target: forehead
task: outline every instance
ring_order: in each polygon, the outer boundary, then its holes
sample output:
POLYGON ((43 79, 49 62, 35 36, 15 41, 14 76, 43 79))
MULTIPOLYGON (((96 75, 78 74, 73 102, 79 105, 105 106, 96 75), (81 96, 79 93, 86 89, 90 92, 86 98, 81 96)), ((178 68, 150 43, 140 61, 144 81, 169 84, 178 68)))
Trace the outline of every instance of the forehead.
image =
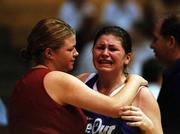
POLYGON ((112 34, 103 34, 105 35, 101 35, 98 39, 96 43, 97 44, 101 42, 102 44, 102 42, 107 43, 105 42, 112 43, 121 43, 121 41, 120 37, 118 37, 112 34))
POLYGON ((75 35, 72 35, 70 36, 65 39, 64 40, 64 44, 63 45, 64 47, 68 46, 72 46, 76 44, 76 39, 75 35))
POLYGON ((162 22, 163 24, 163 19, 161 17, 158 21, 157 19, 154 29, 154 32, 159 33, 160 33, 162 22))
POLYGON ((160 31, 161 23, 159 21, 157 24, 156 22, 153 32, 154 36, 159 36, 160 35, 160 31))
POLYGON ((72 42, 76 42, 76 38, 75 35, 72 35, 64 39, 64 42, 67 43, 72 42))

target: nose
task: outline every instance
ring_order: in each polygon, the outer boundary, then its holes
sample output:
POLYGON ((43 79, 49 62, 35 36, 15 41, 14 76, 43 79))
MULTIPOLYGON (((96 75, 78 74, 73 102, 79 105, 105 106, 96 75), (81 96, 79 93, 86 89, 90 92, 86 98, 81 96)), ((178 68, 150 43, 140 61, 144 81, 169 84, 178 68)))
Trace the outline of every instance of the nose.
POLYGON ((73 56, 77 57, 79 54, 75 48, 75 50, 73 56))
POLYGON ((109 53, 107 48, 103 50, 102 53, 104 55, 108 55, 109 53))

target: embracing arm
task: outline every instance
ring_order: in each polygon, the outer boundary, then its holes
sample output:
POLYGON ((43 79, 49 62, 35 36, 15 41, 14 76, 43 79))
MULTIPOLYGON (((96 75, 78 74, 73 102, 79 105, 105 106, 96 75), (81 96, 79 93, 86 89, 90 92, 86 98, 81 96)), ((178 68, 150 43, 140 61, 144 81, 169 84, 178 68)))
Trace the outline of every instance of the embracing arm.
POLYGON ((120 108, 121 106, 130 104, 135 96, 138 89, 140 85, 146 83, 146 81, 139 76, 135 75, 134 76, 129 78, 128 82, 124 88, 115 96, 113 97, 109 97, 107 96, 92 90, 81 81, 75 77, 66 73, 65 73, 58 71, 54 71, 47 74, 44 79, 44 85, 47 92, 53 100, 55 100, 58 104, 62 105, 66 104, 70 104, 87 110, 98 113, 114 117, 118 117, 119 116, 120 108))

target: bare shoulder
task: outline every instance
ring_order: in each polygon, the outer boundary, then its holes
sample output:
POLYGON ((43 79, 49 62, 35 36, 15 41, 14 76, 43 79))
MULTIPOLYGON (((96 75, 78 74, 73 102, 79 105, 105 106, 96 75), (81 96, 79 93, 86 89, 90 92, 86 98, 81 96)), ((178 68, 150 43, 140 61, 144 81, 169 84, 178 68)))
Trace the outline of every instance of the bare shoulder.
POLYGON ((84 73, 77 76, 77 78, 78 78, 82 81, 84 82, 88 77, 90 74, 88 73, 84 73))
POLYGON ((142 98, 146 100, 147 99, 150 97, 151 98, 155 99, 153 95, 149 89, 149 88, 145 86, 141 86, 140 89, 139 93, 142 98))
POLYGON ((63 95, 65 91, 64 90, 67 84, 67 80, 68 82, 70 77, 66 73, 58 71, 54 71, 50 72, 47 74, 46 75, 44 78, 43 84, 44 82, 44 87, 47 93, 50 97, 52 99, 57 103, 61 105, 64 105, 64 103, 61 98, 62 98, 61 95, 62 93, 63 95))
POLYGON ((71 84, 72 82, 76 82, 78 79, 74 76, 70 74, 60 71, 52 71, 47 74, 46 75, 44 79, 44 83, 49 83, 54 84, 52 83, 56 84, 61 83, 61 85, 63 85, 68 84, 71 80, 71 84))
POLYGON ((159 129, 159 131, 162 131, 161 124, 161 117, 159 107, 157 101, 151 92, 148 87, 141 87, 141 88, 138 94, 136 99, 135 99, 138 105, 138 106, 143 112, 147 116, 154 122, 156 129, 159 129))
POLYGON ((65 72, 59 71, 52 71, 48 73, 45 77, 55 78, 58 77, 63 77, 61 76, 66 77, 70 77, 68 78, 74 77, 74 76, 65 72))
POLYGON ((142 86, 140 89, 140 90, 137 95, 135 99, 136 104, 142 109, 146 111, 150 109, 154 109, 155 111, 159 109, 158 106, 157 101, 151 92, 148 87, 142 86))
POLYGON ((84 83, 74 76, 64 72, 58 71, 51 71, 53 72, 49 72, 44 78, 44 82, 43 80, 44 86, 44 87, 49 96, 56 102, 61 105, 68 103, 69 102, 65 99, 68 97, 69 98, 72 98, 68 96, 71 96, 75 94, 75 92, 81 91, 76 89, 83 87, 85 88, 83 84, 85 84, 84 83))
POLYGON ((64 84, 62 83, 66 83, 64 82, 69 80, 70 79, 72 78, 70 77, 74 77, 69 75, 69 74, 59 71, 52 71, 47 74, 46 75, 44 78, 44 85, 48 85, 46 84, 50 85, 49 84, 54 86, 58 84, 59 83, 64 84))

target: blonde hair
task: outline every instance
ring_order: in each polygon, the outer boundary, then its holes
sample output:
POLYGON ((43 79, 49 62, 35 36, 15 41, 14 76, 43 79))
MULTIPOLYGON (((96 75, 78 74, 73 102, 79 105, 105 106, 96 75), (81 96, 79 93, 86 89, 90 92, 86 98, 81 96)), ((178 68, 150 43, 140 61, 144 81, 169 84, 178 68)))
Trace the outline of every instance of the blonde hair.
POLYGON ((71 28, 72 27, 62 20, 61 20, 54 18, 47 18, 39 21, 34 27, 29 35, 27 40, 28 42, 28 44, 26 48, 22 50, 22 55, 25 59, 30 60, 30 59, 35 61, 37 63, 42 63, 43 61, 44 60, 42 55, 44 51, 46 48, 50 48, 54 50, 59 48, 63 46, 64 44, 64 40, 73 35, 75 35, 75 31, 71 28))

